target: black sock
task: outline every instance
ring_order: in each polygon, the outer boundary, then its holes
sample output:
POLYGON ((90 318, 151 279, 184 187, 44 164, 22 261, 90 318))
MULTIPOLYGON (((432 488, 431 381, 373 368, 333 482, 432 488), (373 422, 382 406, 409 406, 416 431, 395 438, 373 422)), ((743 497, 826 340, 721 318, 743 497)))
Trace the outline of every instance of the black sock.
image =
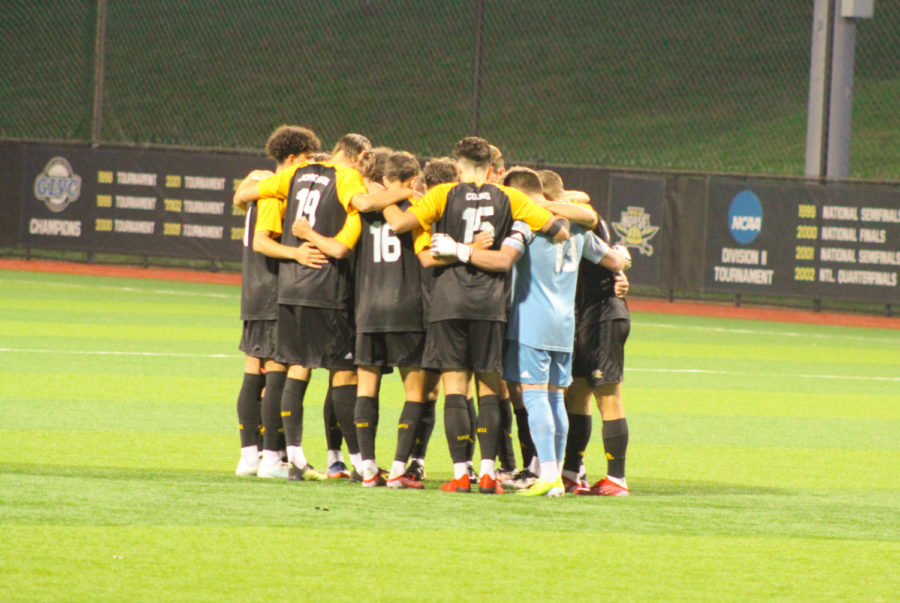
POLYGON ((498 453, 500 464, 500 468, 508 470, 514 470, 516 466, 516 462, 512 440, 512 425, 513 417, 512 408, 509 398, 499 400, 500 414, 500 427, 498 443, 498 453))
POLYGON ((423 404, 419 402, 406 401, 402 410, 398 423, 398 434, 394 460, 406 463, 415 442, 416 433, 419 421, 422 414, 423 404))
POLYGON ((284 428, 286 446, 300 446, 302 442, 303 400, 309 381, 287 378, 285 383, 281 400, 281 415, 284 428))
POLYGON ((500 412, 498 396, 496 395, 479 396, 479 405, 477 422, 477 433, 480 451, 482 459, 492 460, 496 458, 498 445, 500 422, 500 412))
POLYGON ((567 413, 569 422, 569 428, 566 445, 565 457, 563 469, 577 474, 583 462, 584 455, 592 433, 592 415, 586 415, 567 413))
POLYGON ((244 373, 242 384, 237 401, 237 413, 239 425, 241 448, 258 444, 258 435, 261 423, 260 395, 265 382, 265 376, 258 374, 244 373))
POLYGON ((263 449, 268 450, 279 451, 283 449, 284 430, 281 415, 281 403, 286 377, 286 373, 282 371, 267 371, 265 379, 265 392, 262 402, 261 412, 263 425, 263 449))
POLYGON ((426 454, 428 445, 435 425, 435 418, 436 400, 427 400, 421 404, 421 414, 415 434, 415 442, 410 455, 414 458, 420 458, 424 459, 426 454))
POLYGON ((625 477, 625 467, 626 453, 629 433, 626 418, 624 418, 608 421, 603 421, 602 431, 604 446, 608 463, 607 475, 621 479, 625 477))
POLYGON ((343 439, 343 435, 335 414, 331 386, 329 386, 326 396, 323 408, 323 416, 325 428, 326 445, 328 450, 341 450, 343 439))
POLYGON ((532 459, 537 454, 535 446, 531 437, 526 408, 516 408, 514 411, 517 427, 517 433, 523 460, 523 467, 527 468, 532 459))
POLYGON ((472 462, 474 454, 477 425, 477 412, 475 402, 473 398, 466 398, 467 408, 470 425, 470 438, 466 450, 466 462, 472 462))
POLYGON ((332 397, 336 416, 348 448, 349 454, 355 454, 360 452, 358 440, 354 424, 356 400, 356 385, 346 385, 344 386, 337 386, 332 388, 332 397))
POLYGON ((444 418, 444 425, 451 458, 453 463, 465 463, 469 446, 471 426, 465 395, 445 395, 444 418))
POLYGON ((366 396, 356 397, 354 420, 357 438, 361 455, 363 460, 375 460, 375 419, 377 412, 377 398, 366 396))

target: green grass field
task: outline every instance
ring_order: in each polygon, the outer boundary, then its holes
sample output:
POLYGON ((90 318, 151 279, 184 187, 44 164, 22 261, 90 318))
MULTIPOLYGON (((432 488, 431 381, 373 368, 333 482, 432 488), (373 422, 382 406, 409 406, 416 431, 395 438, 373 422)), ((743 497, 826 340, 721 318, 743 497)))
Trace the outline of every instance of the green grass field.
MULTIPOLYGON (((896 600, 900 587, 900 490, 894 481, 900 464, 900 332, 647 314, 635 315, 627 351, 626 402, 630 427, 629 498, 573 497, 534 500, 513 496, 450 495, 437 490, 451 470, 440 419, 429 451, 427 491, 365 490, 347 483, 275 483, 233 476, 238 454, 235 402, 241 379, 237 287, 0 271, 0 601, 117 600, 169 601, 552 600, 896 600)), ((307 398, 304 448, 314 466, 326 464, 321 409, 325 378, 317 372, 307 398)), ((379 462, 389 464, 402 397, 397 378, 388 378, 382 396, 379 462)), ((604 463, 598 427, 588 455, 589 476, 599 479, 604 463)))

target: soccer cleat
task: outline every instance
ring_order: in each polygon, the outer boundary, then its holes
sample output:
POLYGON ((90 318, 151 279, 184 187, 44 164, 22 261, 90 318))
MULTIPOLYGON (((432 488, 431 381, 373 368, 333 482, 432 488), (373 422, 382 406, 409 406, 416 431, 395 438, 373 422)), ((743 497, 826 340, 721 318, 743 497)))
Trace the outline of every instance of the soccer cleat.
POLYGON ((392 478, 388 478, 386 483, 389 488, 398 489, 424 489, 424 485, 423 482, 417 480, 408 472, 392 478))
POLYGON ((528 469, 524 469, 513 477, 511 481, 512 487, 518 490, 523 490, 532 486, 537 480, 539 477, 528 469))
POLYGON ((478 484, 479 484, 479 492, 485 494, 503 494, 504 490, 499 481, 487 474, 485 474, 480 477, 478 484))
POLYGON ((562 481, 565 492, 580 495, 590 495, 590 489, 588 484, 580 479, 576 481, 562 476, 562 481))
POLYGON ((242 455, 236 469, 234 473, 238 476, 246 477, 247 476, 256 476, 260 466, 260 463, 258 462, 252 465, 246 462, 242 455))
POLYGON ((591 494, 602 496, 629 496, 629 489, 624 485, 618 483, 608 478, 608 476, 595 483, 590 489, 591 494))
POLYGON ((467 472, 470 482, 473 481, 477 481, 478 478, 471 463, 467 464, 467 472))
POLYGON ((349 482, 354 483, 358 483, 362 482, 362 475, 354 468, 350 473, 349 478, 349 482))
POLYGON ((274 463, 261 462, 256 473, 257 477, 269 479, 287 479, 289 472, 289 464, 283 461, 278 461, 274 463))
POLYGON ((471 492, 471 484, 469 475, 465 474, 458 479, 454 479, 449 482, 445 483, 441 486, 441 490, 447 492, 464 492, 466 493, 471 492))
POLYGON ((419 460, 413 459, 410 463, 404 475, 409 475, 415 479, 415 480, 420 482, 424 481, 426 474, 423 463, 419 460))
POLYGON ((495 477, 498 482, 505 486, 511 486, 511 481, 515 474, 515 469, 506 469, 502 467, 495 472, 495 477))
POLYGON ((368 472, 364 472, 362 482, 362 487, 380 487, 386 485, 386 481, 381 471, 378 470, 369 475, 368 472))
POLYGON ((312 466, 307 463, 303 468, 297 468, 295 464, 291 462, 288 475, 288 481, 296 482, 297 481, 323 481, 327 479, 327 475, 315 470, 312 466))
POLYGON ((346 465, 342 461, 338 461, 333 463, 328 467, 327 476, 330 479, 334 479, 349 478, 351 474, 346 465))
POLYGON ((562 480, 558 479, 553 482, 548 482, 539 477, 529 488, 519 491, 518 494, 525 496, 535 496, 562 497, 565 491, 562 480))

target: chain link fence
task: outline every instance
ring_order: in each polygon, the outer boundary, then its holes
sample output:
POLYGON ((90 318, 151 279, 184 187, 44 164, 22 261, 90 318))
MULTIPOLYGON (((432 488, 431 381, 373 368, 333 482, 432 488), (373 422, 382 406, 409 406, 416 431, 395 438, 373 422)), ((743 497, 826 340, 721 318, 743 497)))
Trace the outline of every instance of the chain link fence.
MULTIPOLYGON (((0 56, 0 137, 259 150, 275 125, 298 122, 316 129, 326 145, 348 131, 363 132, 375 142, 427 156, 446 154, 459 137, 476 132, 500 146, 511 161, 787 175, 802 175, 804 166, 813 0, 702 0, 693 2, 552 0, 458 0, 451 2, 408 0, 298 1, 182 0, 10 0, 0 10, 0 56), (99 129, 92 127, 98 11, 105 21, 99 129)), ((876 0, 875 18, 858 22, 851 177, 900 180, 900 0, 876 0)))

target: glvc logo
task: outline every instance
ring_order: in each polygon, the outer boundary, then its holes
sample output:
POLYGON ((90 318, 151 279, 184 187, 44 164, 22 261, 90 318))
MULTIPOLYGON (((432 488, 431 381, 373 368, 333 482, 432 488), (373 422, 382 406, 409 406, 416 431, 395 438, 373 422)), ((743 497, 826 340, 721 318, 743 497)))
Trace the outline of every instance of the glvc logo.
POLYGON ((57 213, 62 211, 80 196, 82 180, 80 176, 75 174, 69 162, 64 157, 53 157, 46 165, 43 170, 36 178, 34 184, 34 194, 36 198, 44 203, 50 211, 57 213))
POLYGON ((757 238, 761 231, 763 215, 762 206, 760 201, 756 194, 749 190, 745 190, 738 193, 733 199, 730 206, 728 220, 730 234, 736 242, 742 245, 750 244, 757 238))

